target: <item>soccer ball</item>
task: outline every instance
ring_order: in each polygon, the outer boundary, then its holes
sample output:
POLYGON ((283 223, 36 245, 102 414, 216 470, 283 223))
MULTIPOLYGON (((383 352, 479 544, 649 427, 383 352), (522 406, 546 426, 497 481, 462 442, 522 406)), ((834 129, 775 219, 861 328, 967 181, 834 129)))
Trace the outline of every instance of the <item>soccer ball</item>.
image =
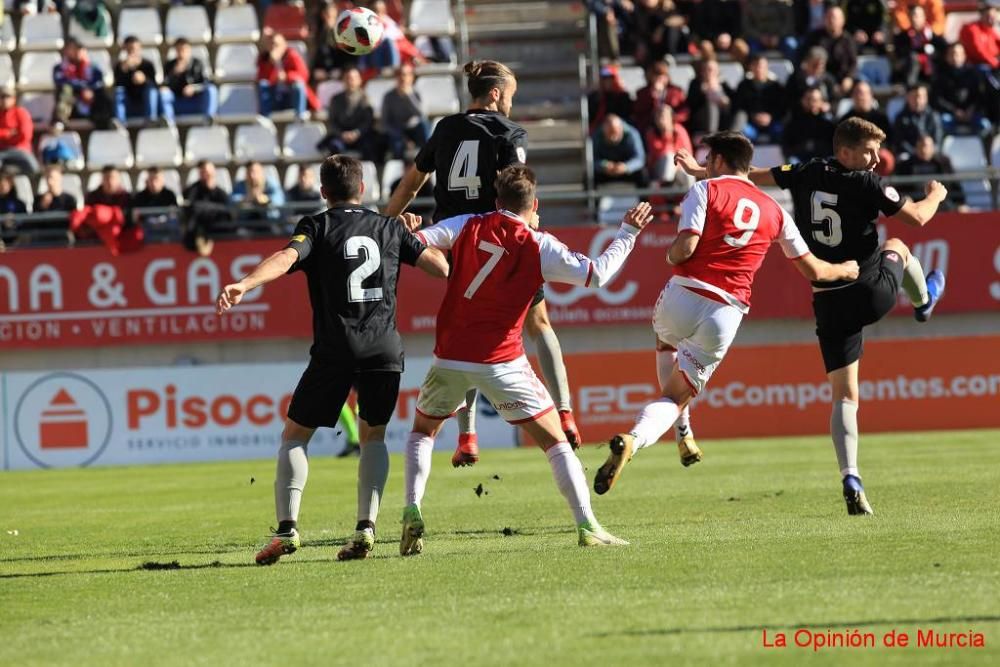
POLYGON ((340 13, 337 19, 335 31, 335 40, 337 47, 350 54, 358 56, 368 54, 376 48, 383 36, 383 24, 377 15, 369 9, 363 8, 353 8, 340 13))

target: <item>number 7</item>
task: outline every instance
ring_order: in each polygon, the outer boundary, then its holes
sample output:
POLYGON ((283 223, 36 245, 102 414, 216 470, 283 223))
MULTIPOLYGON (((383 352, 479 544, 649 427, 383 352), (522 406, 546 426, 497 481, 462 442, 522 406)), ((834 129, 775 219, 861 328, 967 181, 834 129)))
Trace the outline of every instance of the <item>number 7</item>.
POLYGON ((487 277, 496 267, 505 252, 503 247, 486 241, 479 241, 478 248, 490 254, 489 258, 471 282, 464 294, 465 298, 471 299, 487 277))

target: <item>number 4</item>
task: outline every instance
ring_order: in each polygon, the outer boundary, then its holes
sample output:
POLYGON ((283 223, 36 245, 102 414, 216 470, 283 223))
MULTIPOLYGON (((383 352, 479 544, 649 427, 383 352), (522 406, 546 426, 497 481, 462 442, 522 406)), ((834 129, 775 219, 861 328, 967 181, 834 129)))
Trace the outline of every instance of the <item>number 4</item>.
POLYGON ((478 248, 490 254, 489 258, 471 282, 464 294, 465 298, 471 299, 490 273, 494 270, 505 252, 503 247, 486 241, 480 241, 478 248))
POLYGON ((467 199, 478 199, 481 181, 478 175, 479 140, 468 140, 461 142, 456 152, 449 172, 448 185, 449 190, 465 190, 467 199))

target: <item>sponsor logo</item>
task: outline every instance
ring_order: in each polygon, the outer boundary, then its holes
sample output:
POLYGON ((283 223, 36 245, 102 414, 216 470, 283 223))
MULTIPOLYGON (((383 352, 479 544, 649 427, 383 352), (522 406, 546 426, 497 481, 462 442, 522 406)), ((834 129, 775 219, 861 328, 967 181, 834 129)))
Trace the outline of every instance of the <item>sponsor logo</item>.
POLYGON ((785 164, 780 167, 781 172, 788 172, 792 170, 793 166, 792 164, 785 164))
POLYGON ((695 367, 700 374, 704 374, 706 371, 706 367, 695 358, 687 349, 681 350, 681 354, 695 367))
POLYGON ((106 396, 95 383, 83 376, 73 373, 53 373, 37 380, 24 391, 16 404, 13 423, 15 440, 26 457, 40 467, 86 466, 98 459, 109 442, 112 430, 112 411, 106 396))
POLYGON ((526 150, 522 147, 518 146, 516 149, 516 154, 519 162, 526 163, 526 150))
POLYGON ((527 407, 526 403, 522 401, 511 401, 505 402, 498 403, 494 406, 496 410, 516 410, 521 409, 527 407))
POLYGON ((884 193, 886 198, 895 203, 900 201, 901 197, 898 191, 894 187, 890 186, 884 186, 884 193))
POLYGON ((897 253, 893 252, 887 252, 885 255, 886 259, 893 262, 899 262, 900 260, 899 256, 897 253))
POLYGON ((303 234, 299 234, 292 237, 291 236, 290 242, 295 243, 301 243, 305 241, 307 236, 303 234))

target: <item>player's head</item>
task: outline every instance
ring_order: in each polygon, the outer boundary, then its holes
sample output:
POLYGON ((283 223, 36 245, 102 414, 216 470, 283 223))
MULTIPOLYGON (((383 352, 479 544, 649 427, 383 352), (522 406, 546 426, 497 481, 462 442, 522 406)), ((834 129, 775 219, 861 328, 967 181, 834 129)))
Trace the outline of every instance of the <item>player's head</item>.
POLYGON ((834 154, 837 160, 846 168, 859 171, 870 171, 875 169, 880 162, 879 153, 880 147, 887 135, 876 125, 858 117, 852 117, 840 123, 836 128, 833 139, 834 154))
POLYGON ((477 108, 489 108, 493 107, 502 114, 509 116, 512 106, 512 100, 517 88, 517 83, 513 71, 501 62, 489 60, 467 62, 464 69, 467 79, 467 87, 473 102, 473 106, 477 108))
POLYGON ((362 166, 360 161, 354 158, 343 155, 334 155, 325 159, 320 168, 321 195, 328 204, 339 203, 345 203, 360 204, 364 189, 362 166))
POLYGON ((495 186, 497 191, 497 208, 507 210, 517 214, 526 219, 532 219, 532 213, 537 210, 536 188, 537 182, 534 172, 528 167, 521 165, 511 165, 502 170, 497 177, 495 186))
POLYGON ((707 160, 707 168, 709 177, 715 177, 723 175, 731 175, 746 176, 749 172, 753 154, 753 146, 749 139, 741 133, 732 131, 722 131, 705 136, 702 140, 702 144, 709 149, 707 160))

